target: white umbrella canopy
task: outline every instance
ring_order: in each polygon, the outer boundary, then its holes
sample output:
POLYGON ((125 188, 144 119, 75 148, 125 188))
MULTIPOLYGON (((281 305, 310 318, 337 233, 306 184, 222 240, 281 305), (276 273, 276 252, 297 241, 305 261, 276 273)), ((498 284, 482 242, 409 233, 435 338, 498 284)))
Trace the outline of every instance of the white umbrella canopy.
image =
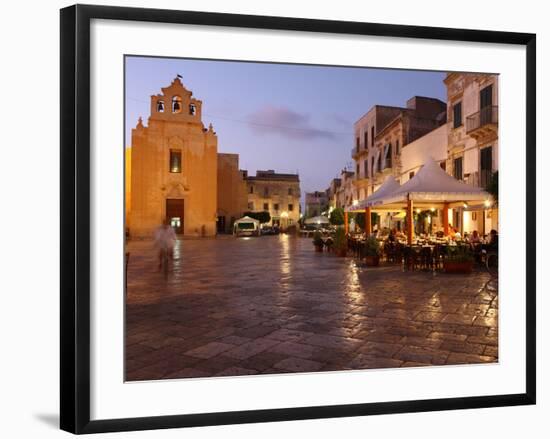
POLYGON ((235 221, 234 224, 245 223, 253 223, 257 225, 261 224, 260 223, 260 221, 256 219, 252 218, 248 216, 245 216, 235 221))
POLYGON ((400 187, 399 183, 394 177, 390 175, 385 180, 379 188, 375 192, 365 199, 360 201, 359 203, 353 206, 348 207, 346 210, 350 212, 364 211, 366 207, 371 207, 381 203, 381 199, 382 200, 387 196, 391 194, 395 191, 400 187))
POLYGON ((378 190, 372 194, 365 200, 359 204, 364 204, 363 208, 364 207, 368 207, 376 205, 381 203, 384 198, 398 190, 400 186, 399 182, 392 176, 388 176, 378 190))
POLYGON ((304 221, 305 224, 330 224, 330 222, 328 218, 324 216, 314 216, 316 217, 309 218, 304 221))
POLYGON ((415 176, 391 193, 387 194, 382 197, 377 198, 376 204, 381 205, 401 204, 409 198, 417 203, 435 204, 459 202, 482 202, 491 198, 490 194, 481 188, 469 185, 456 179, 447 173, 430 157, 415 176))

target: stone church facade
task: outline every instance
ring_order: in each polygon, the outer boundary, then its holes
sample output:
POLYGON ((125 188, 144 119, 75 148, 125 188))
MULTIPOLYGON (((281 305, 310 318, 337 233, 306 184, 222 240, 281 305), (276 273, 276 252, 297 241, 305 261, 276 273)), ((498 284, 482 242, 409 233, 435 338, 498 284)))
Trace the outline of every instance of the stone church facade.
POLYGON ((151 96, 150 113, 146 127, 140 119, 132 132, 130 185, 127 192, 131 208, 127 210, 126 225, 132 237, 150 237, 158 226, 166 220, 173 226, 178 234, 189 236, 214 236, 216 232, 217 210, 218 140, 212 126, 206 128, 201 120, 202 102, 194 98, 191 91, 185 88, 179 78, 175 78, 169 87, 162 88, 162 93, 151 96))

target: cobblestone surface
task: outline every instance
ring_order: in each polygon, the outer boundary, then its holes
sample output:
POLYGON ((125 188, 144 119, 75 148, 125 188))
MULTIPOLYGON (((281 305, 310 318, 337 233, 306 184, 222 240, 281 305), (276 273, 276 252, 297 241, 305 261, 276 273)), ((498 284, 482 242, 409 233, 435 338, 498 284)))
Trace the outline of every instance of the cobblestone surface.
POLYGON ((400 266, 391 265, 368 269, 352 258, 340 258, 331 254, 315 253, 310 239, 282 235, 243 239, 222 236, 215 239, 178 241, 172 269, 167 279, 158 271, 156 255, 149 241, 130 242, 127 249, 130 253, 126 308, 126 379, 130 381, 176 378, 322 371, 496 362, 498 358, 498 292, 486 272, 475 272, 469 275, 451 275, 420 272, 403 272, 400 266))

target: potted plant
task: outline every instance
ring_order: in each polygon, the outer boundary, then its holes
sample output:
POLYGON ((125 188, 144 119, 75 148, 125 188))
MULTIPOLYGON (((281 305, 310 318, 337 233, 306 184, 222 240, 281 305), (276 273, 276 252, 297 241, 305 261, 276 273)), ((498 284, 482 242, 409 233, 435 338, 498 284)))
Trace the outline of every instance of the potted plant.
POLYGON ((366 259, 365 261, 367 266, 379 266, 380 256, 380 245, 377 239, 373 236, 369 236, 365 242, 365 251, 366 259))
POLYGON ((333 245, 334 250, 338 256, 345 257, 347 253, 347 239, 344 228, 340 227, 336 229, 333 245))
POLYGON ((468 246, 464 245, 459 245, 455 247, 448 247, 446 256, 443 262, 444 269, 446 273, 457 273, 466 274, 472 271, 474 260, 474 255, 468 246))
POLYGON ((321 233, 319 231, 315 231, 313 237, 313 243, 315 247, 316 252, 322 252, 324 244, 321 233))

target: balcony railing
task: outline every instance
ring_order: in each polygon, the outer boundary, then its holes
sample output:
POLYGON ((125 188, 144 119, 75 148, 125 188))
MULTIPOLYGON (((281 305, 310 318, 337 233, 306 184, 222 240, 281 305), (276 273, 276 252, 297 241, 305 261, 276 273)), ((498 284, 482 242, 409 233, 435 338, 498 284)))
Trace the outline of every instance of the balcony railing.
POLYGON ((498 106, 490 106, 483 108, 478 112, 471 115, 466 118, 466 132, 469 133, 478 129, 486 125, 493 124, 498 124, 498 106))
POLYGON ((364 147, 353 147, 351 150, 351 155, 352 157, 356 157, 358 155, 363 152, 367 152, 368 150, 368 148, 364 147))

